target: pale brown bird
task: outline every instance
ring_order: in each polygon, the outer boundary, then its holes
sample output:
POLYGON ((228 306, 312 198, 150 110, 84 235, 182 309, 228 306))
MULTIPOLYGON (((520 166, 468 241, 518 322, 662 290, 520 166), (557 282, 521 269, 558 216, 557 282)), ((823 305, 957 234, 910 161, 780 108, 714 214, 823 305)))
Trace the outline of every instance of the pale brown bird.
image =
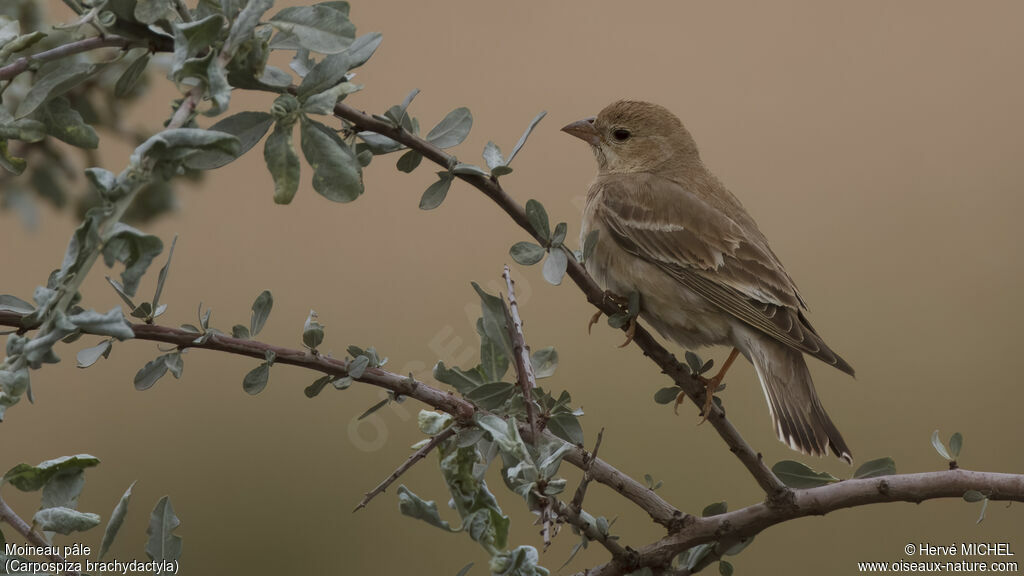
POLYGON ((817 397, 803 354, 809 354, 853 376, 854 369, 826 345, 804 316, 805 304, 794 283, 743 206, 703 164, 694 139, 676 116, 662 106, 638 101, 619 101, 608 106, 596 116, 566 125, 562 130, 591 144, 600 170, 586 197, 580 242, 593 230, 599 231, 595 248, 586 262, 587 271, 607 290, 622 297, 635 291, 641 295, 640 316, 665 337, 688 349, 712 345, 732 346, 732 354, 715 377, 708 379, 706 416, 714 390, 739 351, 753 364, 768 403, 775 430, 780 440, 801 453, 822 456, 830 449, 839 457, 851 463, 851 452, 817 397))

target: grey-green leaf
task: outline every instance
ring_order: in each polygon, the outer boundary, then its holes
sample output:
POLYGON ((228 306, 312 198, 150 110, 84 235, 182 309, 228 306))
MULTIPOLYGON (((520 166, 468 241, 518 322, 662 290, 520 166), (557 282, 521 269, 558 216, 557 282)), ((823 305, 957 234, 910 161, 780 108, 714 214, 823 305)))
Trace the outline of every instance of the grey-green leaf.
POLYGON ((243 388, 245 392, 251 395, 256 395, 263 391, 268 383, 270 365, 266 362, 261 362, 258 366, 247 373, 243 380, 243 388))
POLYGON ((939 454, 941 456, 947 460, 954 460, 949 453, 939 437, 939 431, 935 430, 931 437, 931 442, 934 448, 939 454))
POLYGON ((102 357, 104 358, 108 357, 112 346, 112 341, 108 339, 104 339, 97 345, 80 350, 76 355, 77 365, 80 368, 86 368, 92 365, 102 357))
POLYGON ((151 514, 147 533, 148 537, 145 549, 147 555, 152 559, 158 561, 176 561, 181 557, 182 543, 181 538, 173 532, 180 525, 180 521, 175 514, 168 496, 164 496, 158 502, 151 514))
POLYGON ((963 499, 967 502, 978 502, 983 500, 987 498, 984 494, 976 490, 968 490, 962 495, 963 499))
POLYGON ((963 437, 961 433, 957 432, 951 436, 949 443, 949 450, 951 455, 954 459, 959 457, 960 452, 962 448, 963 442, 963 437))
POLYGON ((535 127, 543 118, 546 114, 546 111, 542 111, 533 119, 513 149, 505 163, 507 165, 509 165, 522 148, 535 127))
POLYGON ((894 460, 889 457, 885 457, 866 462, 857 468, 853 476, 855 479, 868 478, 896 474, 896 466, 894 460))
POLYGON ((447 172, 438 172, 439 180, 429 186, 422 196, 418 207, 423 210, 431 210, 437 208, 444 200, 450 188, 453 178, 451 174, 447 172))
POLYGON ((551 238, 551 247, 556 248, 560 247, 564 241, 567 233, 567 224, 564 222, 560 222, 555 228, 551 238))
POLYGON ((398 489, 398 494, 400 511, 403 515, 422 520, 436 527, 449 531, 453 531, 448 523, 440 518, 435 502, 431 501, 425 501, 411 491, 404 485, 400 485, 398 489))
POLYGON ((298 189, 300 174, 300 164, 298 155, 293 146, 293 124, 278 122, 274 130, 266 141, 264 149, 264 157, 266 165, 271 174, 274 184, 274 190, 273 199, 276 204, 290 204, 298 189))
POLYGON ((555 373, 558 365, 558 354, 555 348, 550 346, 538 350, 532 353, 530 358, 535 377, 539 379, 550 377, 555 373))
POLYGON ((29 303, 14 296, 4 294, 0 296, 0 311, 8 311, 25 314, 33 312, 35 308, 29 303))
POLYGON ((123 98, 131 93, 141 77, 149 63, 151 56, 150 52, 146 50, 127 67, 115 84, 115 88, 114 93, 116 98, 123 98))
POLYGON ((15 114, 18 119, 32 114, 36 109, 50 100, 62 95, 72 89, 103 68, 104 64, 96 64, 81 62, 73 62, 66 60, 57 60, 43 65, 36 75, 37 79, 19 104, 15 114))
POLYGON ((52 99, 44 105, 38 109, 36 116, 46 127, 47 133, 56 138, 71 145, 87 149, 93 149, 97 148, 99 140, 98 136, 94 129, 85 122, 79 112, 71 107, 69 101, 63 97, 58 97, 52 99))
POLYGON ((327 6, 317 5, 313 6, 299 6, 284 8, 272 17, 269 22, 273 26, 288 36, 282 39, 280 33, 271 43, 272 48, 294 49, 295 43, 312 51, 324 54, 335 54, 344 50, 353 42, 355 35, 355 27, 343 12, 327 6))
POLYGON ((472 115, 468 108, 460 107, 451 112, 427 134, 426 139, 432 144, 442 149, 456 146, 465 140, 472 126, 472 115))
POLYGON ((336 202, 351 202, 363 193, 363 185, 361 167, 351 148, 346 144, 329 128, 304 116, 301 123, 301 146, 306 159, 313 169, 313 187, 322 196, 336 202))
POLYGON ((423 157, 421 153, 416 150, 409 150, 399 158, 396 165, 397 169, 405 173, 410 173, 418 167, 423 157))
POLYGON ((516 385, 505 382, 491 382, 478 387, 466 394, 466 398, 473 402, 483 409, 492 410, 499 408, 512 396, 516 389, 516 385))
POLYGON ((105 529, 100 548, 98 558, 102 559, 113 543, 122 525, 128 510, 128 505, 134 487, 137 482, 133 482, 124 493, 112 512, 109 520, 105 529))
POLYGON ((505 165, 506 161, 502 155, 500 148, 493 142, 489 141, 486 145, 483 152, 483 158, 489 169, 493 171, 494 169, 505 165))
POLYGON ((161 355, 148 363, 138 371, 134 378, 134 387, 138 390, 142 391, 150 388, 168 371, 164 356, 161 355))
POLYGON ((261 331, 273 307, 273 299, 272 294, 269 290, 265 290, 258 295, 251 308, 252 312, 251 316, 249 332, 254 337, 261 331))
POLYGON ((565 251, 560 248, 556 248, 551 250, 548 257, 543 266, 543 277, 550 283, 554 285, 559 285, 563 278, 567 269, 568 259, 565 251))
POLYGON ((101 520, 98 514, 81 512, 70 508, 62 507, 52 507, 38 511, 33 518, 33 523, 41 530, 67 535, 73 532, 79 532, 87 530, 99 524, 101 520))
POLYGON ((233 154, 218 150, 208 150, 197 153, 189 157, 185 162, 186 167, 198 170, 207 170, 216 168, 226 165, 245 153, 257 144, 263 137, 274 122, 273 116, 267 112, 244 111, 228 117, 214 124, 210 129, 235 136, 239 142, 238 154, 233 154))
POLYGON ((70 322, 86 333, 109 336, 122 340, 134 338, 134 333, 131 327, 126 321, 120 307, 116 307, 104 314, 91 310, 82 312, 69 317, 70 322))
POLYGON ((528 220, 536 233, 544 244, 549 243, 551 233, 548 216, 545 209, 541 203, 535 200, 531 199, 526 202, 525 210, 528 220))
POLYGON ((668 387, 664 387, 660 389, 655 393, 654 398, 655 402, 659 404, 666 404, 673 403, 677 398, 681 390, 679 387, 673 386, 668 387))
POLYGON ((826 472, 817 472, 799 462, 787 460, 779 462, 772 467, 772 471, 783 483, 792 488, 805 489, 825 485, 839 481, 839 479, 826 472))
POLYGON ((543 259, 545 252, 544 248, 534 243, 525 241, 518 242, 511 247, 510 251, 510 255, 515 262, 525 266, 533 265, 539 262, 543 259))
POLYGON ((577 417, 571 413, 560 413, 552 416, 548 422, 548 429, 555 435, 562 439, 575 445, 582 445, 584 441, 583 431, 577 417))

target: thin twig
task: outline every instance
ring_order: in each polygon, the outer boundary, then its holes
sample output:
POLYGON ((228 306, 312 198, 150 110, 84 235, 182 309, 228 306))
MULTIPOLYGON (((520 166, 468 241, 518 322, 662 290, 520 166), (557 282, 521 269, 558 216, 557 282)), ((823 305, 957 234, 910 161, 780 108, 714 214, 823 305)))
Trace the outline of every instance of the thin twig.
POLYGON ((603 533, 595 526, 583 519, 579 511, 575 510, 570 506, 552 496, 549 500, 553 509, 563 520, 579 529, 589 540, 596 541, 606 548, 616 562, 626 564, 631 564, 629 558, 635 554, 630 549, 619 544, 616 538, 603 533))
POLYGON ((510 320, 507 327, 513 344, 513 357, 517 375, 517 383, 522 390, 529 426, 531 443, 536 443, 539 431, 537 419, 536 408, 532 399, 532 389, 537 387, 536 380, 530 356, 530 348, 526 343, 522 320, 520 316, 509 266, 505 264, 502 276, 505 280, 508 291, 509 312, 510 320))
MULTIPOLYGON (((4 499, 0 496, 0 522, 5 522, 11 526, 18 533, 34 546, 38 547, 51 548, 52 546, 42 535, 37 532, 10 508, 4 499)), ((77 576, 81 573, 73 569, 73 564, 67 563, 66 559, 60 554, 55 553, 46 555, 51 561, 60 565, 63 571, 77 576)))
POLYGON ((456 428, 451 426, 436 435, 425 445, 412 454, 408 459, 372 490, 366 493, 363 498, 353 510, 353 513, 365 507, 374 497, 383 492, 396 480, 443 441, 455 434, 456 428))
POLYGON ((571 502, 572 509, 578 512, 582 509, 582 506, 588 485, 591 479, 591 466, 596 458, 603 439, 604 427, 598 433, 594 448, 591 454, 591 458, 583 469, 583 476, 571 502))
POLYGON ((113 35, 106 36, 96 36, 72 42, 41 52, 32 55, 19 58, 10 64, 0 68, 0 81, 10 80, 28 69, 34 64, 55 60, 76 54, 102 48, 113 47, 126 48, 141 46, 150 46, 154 49, 162 51, 170 51, 170 46, 161 41, 159 46, 153 45, 148 41, 134 39, 113 35))

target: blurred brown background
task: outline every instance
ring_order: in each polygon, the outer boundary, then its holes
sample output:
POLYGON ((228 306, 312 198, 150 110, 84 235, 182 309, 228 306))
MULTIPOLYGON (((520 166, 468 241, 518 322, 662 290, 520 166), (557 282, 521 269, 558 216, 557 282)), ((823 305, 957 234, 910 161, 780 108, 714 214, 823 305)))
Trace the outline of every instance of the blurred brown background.
MULTIPOLYGON (((751 211, 810 303, 814 325, 859 371, 855 381, 814 361, 817 389, 859 461, 892 455, 901 473, 945 468, 928 443, 933 430, 964 435, 963 467, 1022 473, 1020 356, 1024 262, 1020 255, 1024 76, 1024 5, 1018 2, 686 3, 553 2, 509 3, 446 0, 428 2, 354 1, 351 16, 361 32, 382 31, 385 43, 357 78, 367 88, 348 101, 379 113, 417 87, 424 90, 411 108, 427 129, 455 106, 470 106, 476 120, 469 140, 454 152, 474 163, 488 139, 509 151, 530 119, 541 109, 549 112, 503 182, 517 199, 538 198, 576 237, 582 197, 595 169, 589 150, 557 129, 622 97, 663 103, 685 120, 709 164, 751 211)), ((133 391, 132 376, 159 351, 152 343, 128 342, 87 372, 74 368, 74 355, 90 338, 60 349, 65 362, 32 375, 37 402, 8 411, 0 468, 86 451, 104 460, 90 473, 81 508, 106 515, 129 482, 139 480, 115 558, 141 558, 147 514, 159 496, 169 494, 183 525, 185 573, 427 574, 449 575, 474 560, 473 575, 486 573, 486 555, 471 541, 399 515, 393 489, 353 516, 352 506, 406 457, 418 434, 415 401, 393 406, 358 425, 353 420, 383 394, 364 385, 306 400, 301 391, 315 376, 283 365, 272 370, 269 388, 256 398, 243 393, 240 380, 256 361, 192 350, 181 381, 167 376, 146 394, 133 391)), ((350 205, 334 205, 313 192, 305 164, 302 186, 293 206, 274 206, 261 147, 180 194, 180 211, 146 228, 165 239, 180 235, 164 299, 170 306, 165 323, 193 322, 199 301, 213 308, 213 324, 222 329, 248 321, 250 302, 263 289, 273 290, 276 305, 261 340, 298 347, 304 315, 313 307, 328 328, 325 349, 341 356, 347 344, 377 345, 395 370, 426 376, 436 360, 476 362, 473 279, 496 289, 511 244, 527 238, 495 206, 466 185, 456 184, 441 209, 422 213, 416 203, 437 169, 425 164, 410 176, 393 169, 397 155, 377 158, 366 173, 366 195, 350 205)), ((556 344, 562 363, 548 387, 571 390, 590 443, 606 427, 602 456, 636 478, 648 473, 665 482, 660 494, 689 513, 719 499, 736 508, 759 500, 757 486, 688 403, 677 417, 650 397, 668 382, 635 348, 617 349, 623 335, 601 323, 588 338, 584 327, 592 311, 572 284, 548 286, 537 268, 515 268, 529 340, 535 348, 556 344)), ((993 505, 978 526, 979 505, 953 501, 874 506, 791 522, 768 531, 733 562, 740 573, 853 574, 858 560, 899 560, 905 543, 1010 542, 1019 560, 1024 544, 1020 509, 993 505)), ((39 232, 29 233, 10 212, 0 213, 0 291, 26 298, 59 262, 73 225, 70 215, 46 211, 39 232)), ((843 478, 854 471, 835 459, 811 460, 788 450, 773 437, 763 396, 748 364, 732 370, 724 397, 732 420, 769 463, 796 458, 843 478)), ((642 546, 660 535, 641 511, 597 485, 586 502, 591 513, 619 518, 613 529, 627 545, 642 546)), ((491 483, 513 521, 512 543, 541 545, 532 517, 495 476, 491 483)), ((443 507, 448 498, 432 457, 400 481, 443 507)), ((161 77, 135 121, 153 128, 166 116, 172 92, 161 77)), ((86 302, 102 311, 120 303, 96 269, 85 288, 86 302)), ((576 539, 567 529, 542 561, 557 570, 576 539)), ((596 544, 561 572, 570 573, 607 559, 596 544)), ((231 111, 269 108, 269 98, 235 95, 231 111)), ((103 161, 116 172, 124 166, 128 150, 108 149, 103 161)), ((26 517, 37 500, 21 497, 4 492, 26 517)), ((141 291, 152 292, 156 266, 141 291)))

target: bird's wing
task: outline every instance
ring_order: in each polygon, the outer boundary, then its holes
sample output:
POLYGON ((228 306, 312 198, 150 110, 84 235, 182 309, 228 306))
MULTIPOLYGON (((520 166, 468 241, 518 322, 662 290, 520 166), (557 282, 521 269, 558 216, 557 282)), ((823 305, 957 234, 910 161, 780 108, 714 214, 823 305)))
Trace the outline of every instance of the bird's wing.
POLYGON ((596 215, 612 233, 615 241, 627 251, 660 267, 690 290, 699 294, 729 314, 786 345, 816 357, 850 374, 854 371, 843 359, 829 349, 807 321, 801 310, 802 302, 794 284, 752 222, 745 228, 689 190, 670 180, 647 173, 625 175, 610 175, 600 178, 595 184, 598 203, 596 215))

